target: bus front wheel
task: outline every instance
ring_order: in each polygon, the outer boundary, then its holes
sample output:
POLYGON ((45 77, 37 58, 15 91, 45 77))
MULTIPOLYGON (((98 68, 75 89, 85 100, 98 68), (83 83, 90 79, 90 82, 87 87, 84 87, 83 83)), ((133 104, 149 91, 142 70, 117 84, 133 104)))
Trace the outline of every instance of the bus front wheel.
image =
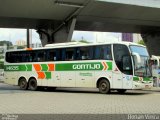
POLYGON ((19 81, 19 85, 21 90, 25 90, 29 87, 28 86, 27 82, 25 78, 21 78, 19 81))
POLYGON ((38 88, 36 79, 32 78, 29 80, 29 89, 33 91, 36 91, 37 89, 38 88))
POLYGON ((104 79, 103 79, 99 82, 98 86, 99 90, 100 93, 105 94, 109 93, 110 91, 110 85, 108 81, 104 79))

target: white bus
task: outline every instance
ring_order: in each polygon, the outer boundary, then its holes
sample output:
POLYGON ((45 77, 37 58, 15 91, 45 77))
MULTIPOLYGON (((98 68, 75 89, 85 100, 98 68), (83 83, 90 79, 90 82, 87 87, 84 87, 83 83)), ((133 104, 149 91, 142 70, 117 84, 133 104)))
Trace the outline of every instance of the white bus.
POLYGON ((67 43, 51 44, 47 45, 43 48, 35 49, 22 50, 12 51, 7 51, 5 57, 5 83, 15 85, 19 85, 20 89, 24 89, 37 90, 38 87, 54 87, 52 88, 61 87, 83 87, 98 88, 100 93, 108 93, 112 90, 116 90, 120 93, 124 93, 128 89, 142 89, 147 87, 152 87, 153 81, 151 77, 151 73, 150 68, 148 63, 149 57, 146 47, 134 43, 126 42, 117 43, 95 44, 74 43, 67 43))

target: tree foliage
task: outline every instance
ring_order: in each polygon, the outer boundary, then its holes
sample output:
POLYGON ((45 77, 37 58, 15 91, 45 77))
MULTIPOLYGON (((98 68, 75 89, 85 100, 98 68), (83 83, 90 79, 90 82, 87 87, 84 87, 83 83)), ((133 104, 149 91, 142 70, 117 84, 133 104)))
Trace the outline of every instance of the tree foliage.
POLYGON ((140 40, 138 43, 138 44, 145 45, 145 44, 143 40, 140 40))
POLYGON ((90 43, 86 40, 81 40, 78 42, 86 43, 90 43))
POLYGON ((3 40, 1 41, 0 42, 0 46, 2 46, 6 45, 8 49, 9 46, 13 46, 12 42, 4 40, 3 40))

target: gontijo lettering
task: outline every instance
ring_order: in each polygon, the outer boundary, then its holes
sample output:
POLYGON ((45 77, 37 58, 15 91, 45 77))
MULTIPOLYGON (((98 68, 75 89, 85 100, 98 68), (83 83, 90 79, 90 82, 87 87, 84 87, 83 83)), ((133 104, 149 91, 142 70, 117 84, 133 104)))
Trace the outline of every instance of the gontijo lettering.
POLYGON ((77 70, 78 69, 79 70, 84 69, 95 70, 99 70, 100 68, 100 64, 75 64, 72 66, 73 70, 77 70))

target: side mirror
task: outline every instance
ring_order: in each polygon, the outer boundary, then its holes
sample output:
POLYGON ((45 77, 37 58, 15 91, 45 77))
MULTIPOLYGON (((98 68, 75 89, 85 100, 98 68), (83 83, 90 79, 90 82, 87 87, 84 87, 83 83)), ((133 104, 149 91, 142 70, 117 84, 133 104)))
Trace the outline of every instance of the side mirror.
POLYGON ((131 54, 137 59, 135 59, 137 63, 141 63, 141 59, 139 54, 134 52, 131 54))
POLYGON ((131 56, 123 56, 122 59, 123 66, 123 70, 128 71, 132 70, 131 56))
POLYGON ((160 65, 159 61, 159 57, 157 56, 152 55, 151 61, 152 60, 153 60, 153 64, 151 65, 155 65, 159 66, 160 65))

